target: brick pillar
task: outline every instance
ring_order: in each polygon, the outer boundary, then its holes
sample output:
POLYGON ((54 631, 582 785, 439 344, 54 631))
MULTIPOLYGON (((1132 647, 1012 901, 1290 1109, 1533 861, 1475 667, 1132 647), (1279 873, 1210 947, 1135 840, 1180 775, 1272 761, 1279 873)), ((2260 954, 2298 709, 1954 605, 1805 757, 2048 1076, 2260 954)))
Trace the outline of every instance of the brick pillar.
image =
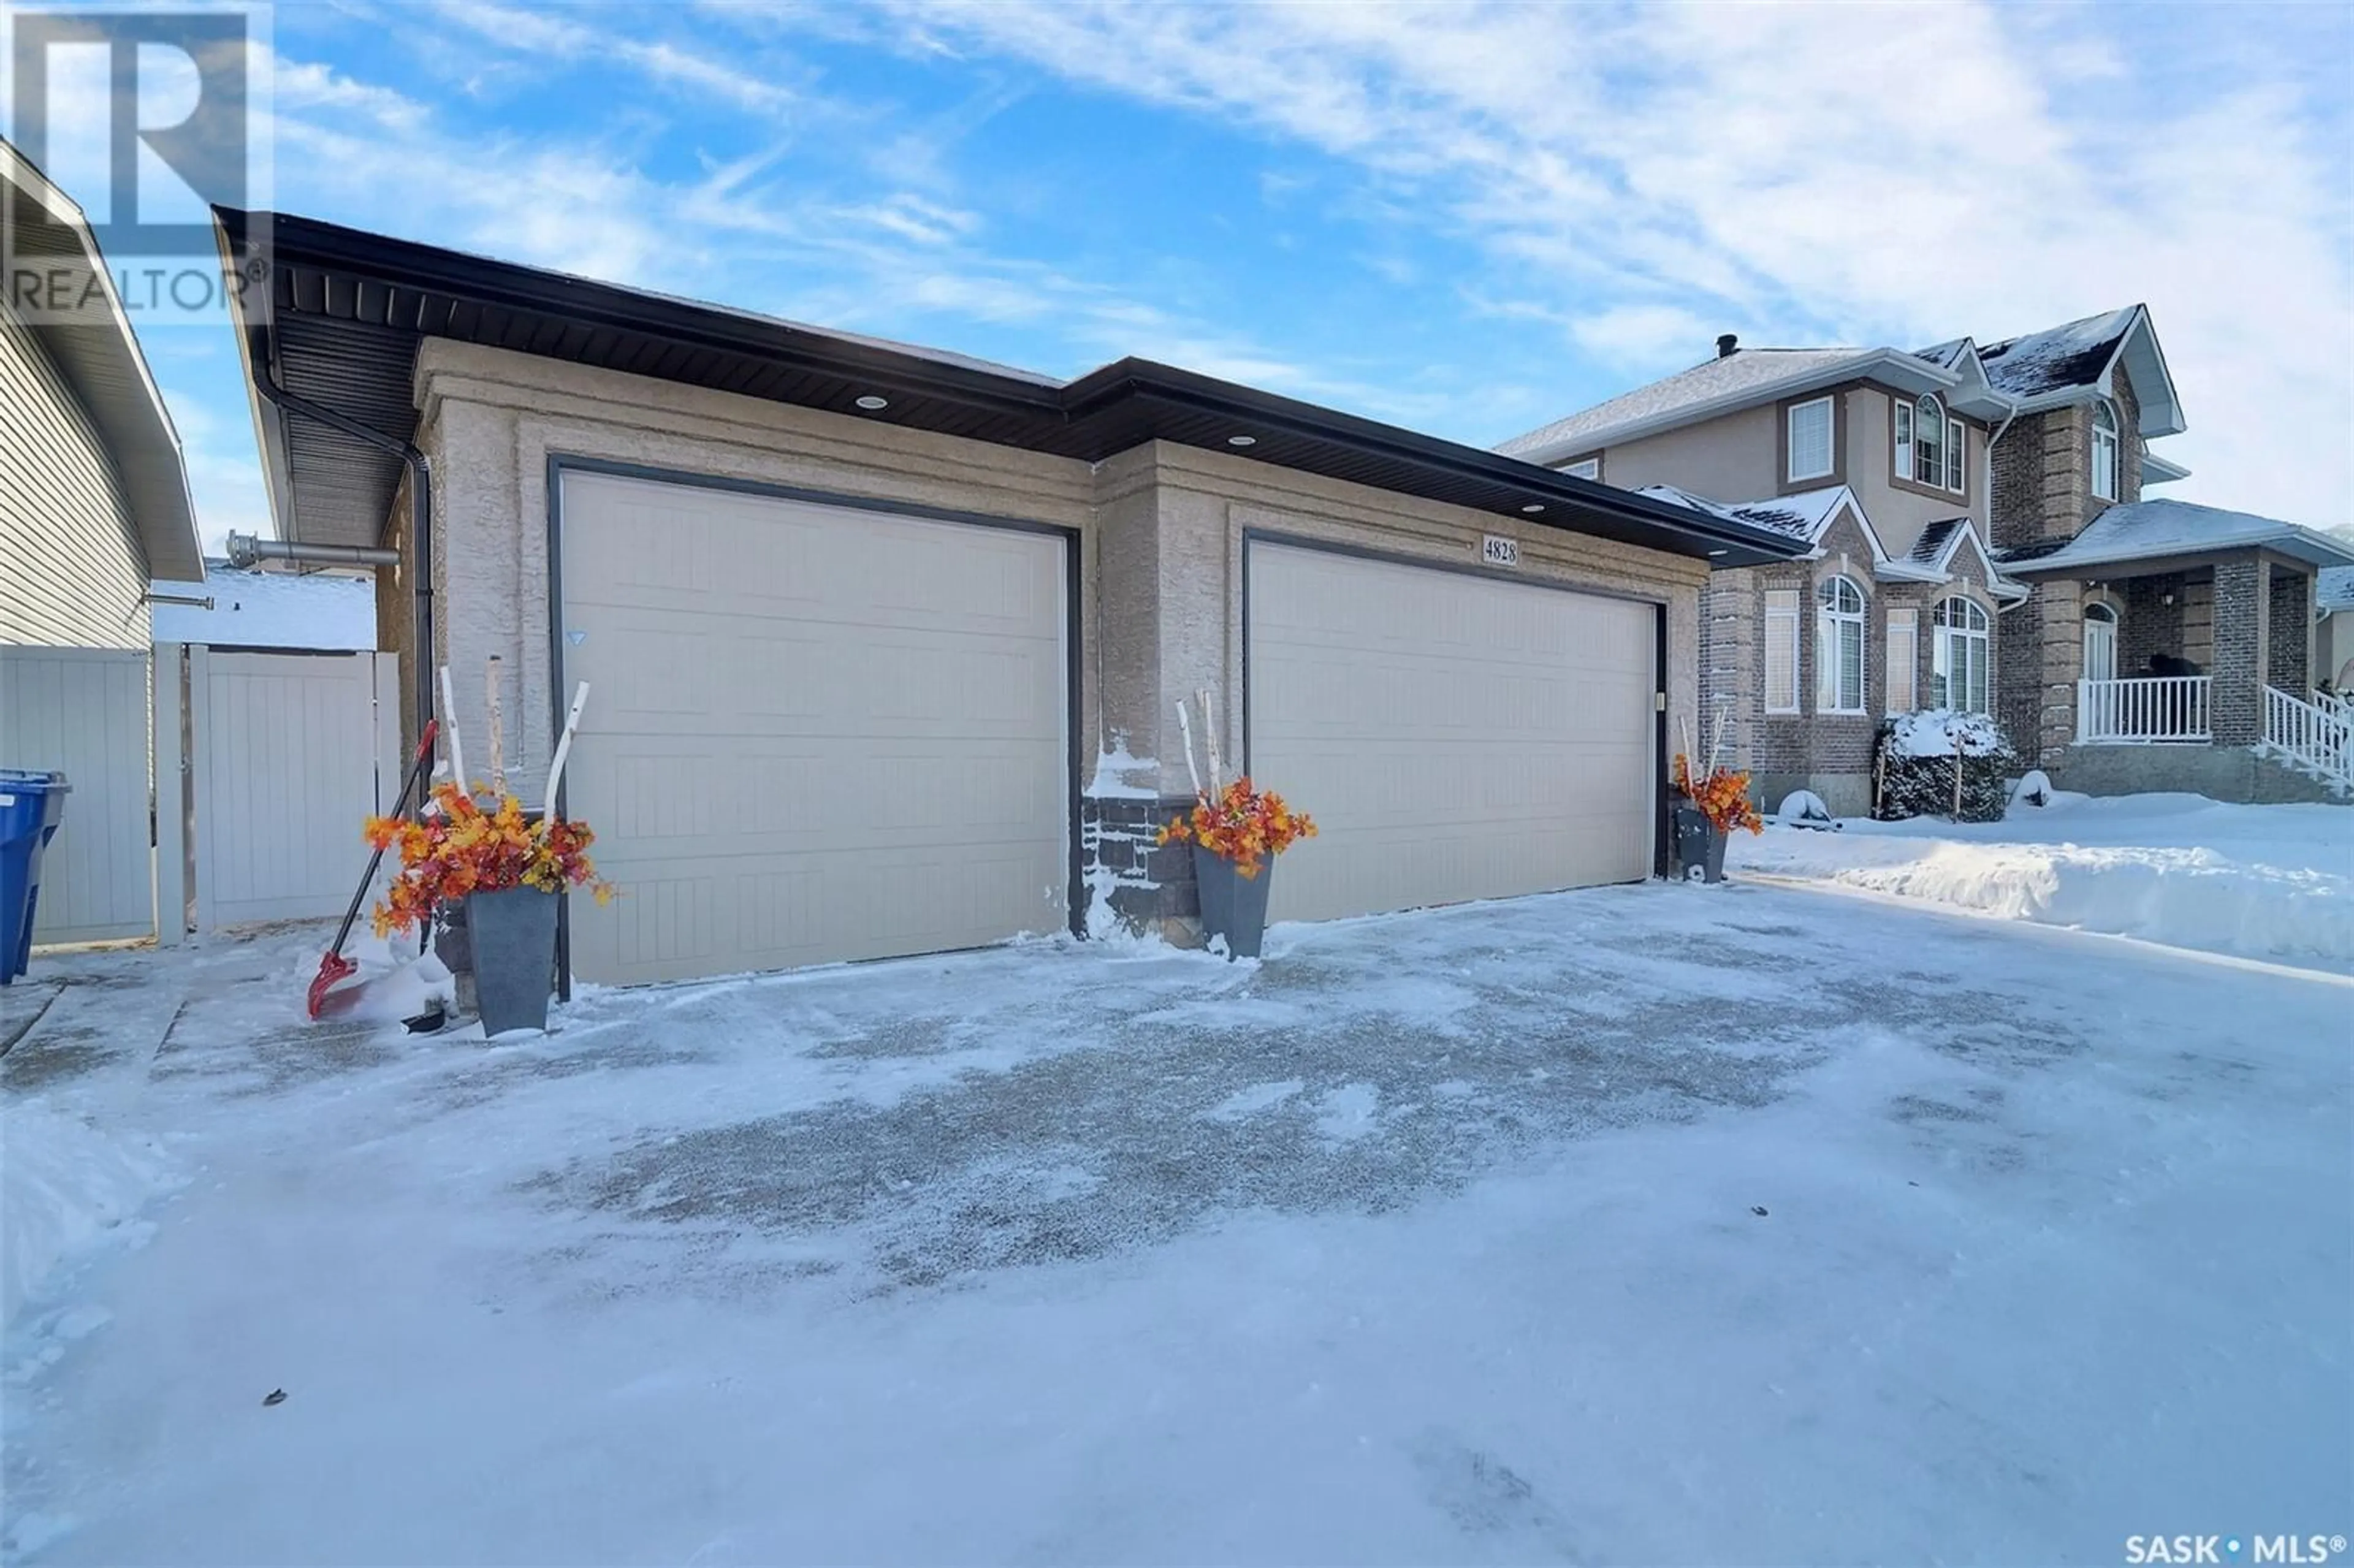
POLYGON ((2273 567, 2268 598, 2268 635, 2266 644, 2266 679, 2269 684, 2301 697, 2309 690, 2310 639, 2313 623, 2312 577, 2273 567))
POLYGON ((1723 758, 1731 767, 1746 769, 1753 766, 1756 724, 1762 700, 1762 678, 1755 660, 1760 615, 1753 574, 1745 568, 1716 572, 1702 590, 1700 602, 1701 723, 1712 726, 1722 715, 1725 726, 1723 758))
POLYGON ((2211 720, 2213 741, 2218 746, 2252 746, 2262 738, 2264 686, 2271 593, 2269 563, 2251 559, 2216 566, 2213 579, 2214 658, 2211 700, 2211 720))
POLYGON ((2041 615, 2034 626, 2038 717, 2035 748, 2039 757, 2052 755, 2075 739, 2077 683, 2082 675, 2083 608, 2084 591, 2079 581, 2049 581, 2039 588, 2036 597, 2041 603, 2041 615))

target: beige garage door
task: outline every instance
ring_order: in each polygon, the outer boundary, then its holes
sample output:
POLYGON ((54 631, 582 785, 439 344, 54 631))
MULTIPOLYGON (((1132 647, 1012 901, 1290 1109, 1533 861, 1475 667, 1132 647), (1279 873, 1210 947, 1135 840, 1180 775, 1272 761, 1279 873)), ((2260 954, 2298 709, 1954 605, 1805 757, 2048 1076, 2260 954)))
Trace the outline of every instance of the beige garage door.
POLYGON ((1066 926, 1068 869, 1064 541, 1052 535, 840 508, 683 484, 576 472, 564 475, 561 514, 565 678, 594 686, 567 772, 567 806, 598 832, 597 862, 623 895, 608 908, 573 900, 572 967, 581 979, 630 983, 949 949, 1066 926))
POLYGON ((1315 919, 1645 878, 1651 868, 1655 813, 1653 676, 1656 609, 1649 605, 1273 544, 1249 546, 1247 673, 1251 764, 1255 777, 1316 817, 1321 834, 1284 855, 1271 890, 1271 919, 1315 919))

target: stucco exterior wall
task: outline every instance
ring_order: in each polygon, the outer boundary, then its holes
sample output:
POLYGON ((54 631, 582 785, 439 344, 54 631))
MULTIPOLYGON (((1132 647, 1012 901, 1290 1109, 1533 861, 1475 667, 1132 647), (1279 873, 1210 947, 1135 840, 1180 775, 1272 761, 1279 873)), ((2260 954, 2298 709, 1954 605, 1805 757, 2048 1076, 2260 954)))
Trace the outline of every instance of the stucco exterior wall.
MULTIPOLYGON (((484 730, 482 668, 495 653, 509 673, 508 771, 527 793, 542 786, 558 703, 550 664, 547 512, 550 458, 586 458, 1069 528, 1080 541, 1078 749, 1082 759, 1119 743, 1150 765, 1129 770, 1120 783, 1153 795, 1082 800, 1082 849, 1122 882, 1121 914, 1144 919, 1190 913, 1176 856, 1149 853, 1150 820, 1191 797, 1174 706, 1204 687, 1215 694, 1222 752, 1234 764, 1244 759, 1243 577, 1246 537, 1256 531, 1479 570, 1484 535, 1507 535, 1520 544, 1519 577, 1656 601, 1667 609, 1671 734, 1697 722, 1699 599, 1707 563, 1186 447, 1152 442, 1094 465, 500 351, 436 340, 426 344, 417 368, 419 440, 434 471, 437 620, 432 661, 453 666, 457 716, 473 753, 484 730)), ((402 650, 413 555, 400 513, 404 567, 379 587, 386 646, 402 650)))
POLYGON ((0 305, 0 427, 7 431, 8 460, 0 465, 0 645, 68 647, 145 651, 152 638, 146 561, 119 477, 97 429, 32 331, 14 313, 0 305))
POLYGON ((1150 646, 1158 672, 1130 687, 1127 703, 1106 702, 1103 723, 1129 736, 1131 751, 1160 759, 1159 788, 1166 798, 1189 794, 1174 716, 1175 702, 1206 686, 1218 694, 1222 750, 1228 758, 1243 758, 1243 574, 1246 535, 1260 533, 1371 551, 1445 567, 1480 570, 1482 536, 1496 534, 1515 539, 1522 565, 1511 575, 1662 603, 1668 610, 1670 734, 1697 722, 1699 597, 1708 577, 1707 564, 1496 515, 1310 475, 1236 457, 1156 441, 1104 464, 1104 604, 1135 604, 1146 597, 1141 585, 1121 581, 1113 570, 1150 575, 1158 615, 1149 638, 1107 620, 1102 641, 1107 668, 1126 667, 1133 656, 1121 643, 1150 646), (1152 546, 1117 536, 1150 527, 1152 546), (1149 491, 1154 502, 1148 511, 1132 498, 1149 491))
POLYGON ((1893 439, 1891 424, 1895 397, 1884 388, 1865 385, 1850 390, 1844 402, 1848 429, 1847 481, 1891 556, 1906 555, 1928 524, 1967 514, 1978 523, 1982 535, 1988 519, 1989 483, 1985 428, 1965 418, 1966 446, 1965 490, 1961 494, 1899 484, 1892 478, 1893 439))
MULTIPOLYGON (((543 781, 555 726, 548 629, 547 472, 550 456, 575 456, 1021 520, 1076 530, 1082 545, 1080 624, 1095 624, 1094 471, 1085 463, 475 345, 430 339, 419 353, 415 390, 421 416, 419 443, 434 468, 436 662, 452 665, 458 719, 469 737, 484 734, 482 668, 489 654, 501 655, 514 684, 507 728, 510 772, 528 793, 543 781)), ((1083 660, 1082 745, 1094 745, 1097 674, 1093 659, 1083 660)))
POLYGON ((1738 502, 1771 497, 1783 491, 1781 432, 1776 408, 1767 406, 1740 411, 1700 424, 1608 447, 1603 450, 1601 479, 1613 486, 1633 490, 1654 484, 1670 484, 1714 500, 1738 502))

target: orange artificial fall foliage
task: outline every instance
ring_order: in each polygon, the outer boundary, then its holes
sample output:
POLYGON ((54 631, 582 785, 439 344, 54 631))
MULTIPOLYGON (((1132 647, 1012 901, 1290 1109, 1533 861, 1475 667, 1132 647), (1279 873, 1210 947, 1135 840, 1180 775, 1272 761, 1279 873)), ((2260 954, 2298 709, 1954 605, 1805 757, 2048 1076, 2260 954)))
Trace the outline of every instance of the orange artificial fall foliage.
POLYGON ((597 879, 587 850, 595 836, 587 824, 567 820, 528 821, 517 798, 507 794, 490 810, 452 782, 443 782, 431 792, 441 812, 422 821, 371 816, 365 824, 365 839, 374 849, 398 848, 401 868, 372 914, 377 936, 411 929, 439 904, 456 901, 473 892, 494 892, 525 885, 554 894, 567 886, 588 885, 601 905, 612 897, 612 885, 597 879))
POLYGON ((1191 842, 1235 863, 1236 874, 1246 879, 1257 877, 1263 868, 1263 858, 1280 854, 1299 839, 1316 836, 1317 829, 1309 815, 1292 811, 1278 793, 1257 790, 1246 775, 1237 779, 1214 799, 1204 790, 1189 812, 1161 827, 1157 842, 1191 842))
POLYGON ((1750 775, 1746 772, 1718 768, 1694 784, 1686 757, 1680 753, 1674 759, 1674 782, 1677 789, 1688 797, 1719 832, 1728 832, 1737 828, 1762 834, 1762 820, 1749 796, 1750 775))

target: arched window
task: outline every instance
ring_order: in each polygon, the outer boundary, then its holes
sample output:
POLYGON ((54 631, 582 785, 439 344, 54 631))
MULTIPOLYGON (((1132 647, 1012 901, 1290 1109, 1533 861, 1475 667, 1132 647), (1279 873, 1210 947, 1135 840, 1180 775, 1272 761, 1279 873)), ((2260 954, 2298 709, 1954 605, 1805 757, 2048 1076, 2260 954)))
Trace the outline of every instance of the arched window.
POLYGON ((2093 603, 2086 606, 2084 612, 2084 679, 2096 681, 2109 681, 2116 678, 2117 618, 2115 609, 2105 604, 2093 603))
POLYGON ((1864 662, 1865 599, 1860 585, 1845 576, 1827 578, 1818 588, 1818 628, 1816 652, 1818 676, 1817 712, 1821 713, 1861 713, 1864 711, 1863 669, 1864 662))
POLYGON ((2093 493, 2099 499, 2114 501, 2119 497, 2119 424, 2114 406, 2104 399, 2094 406, 2091 448, 2091 479, 2093 493))
POLYGON ((1914 478, 1922 484, 1943 485, 1945 482, 1946 421, 1942 402, 1933 394, 1924 394, 1916 404, 1914 443, 1915 461, 1914 478))
POLYGON ((1987 713, 1990 706, 1990 626, 1985 610, 1971 599, 1949 597, 1935 607, 1933 653, 1933 700, 1936 706, 1969 713, 1987 713))

